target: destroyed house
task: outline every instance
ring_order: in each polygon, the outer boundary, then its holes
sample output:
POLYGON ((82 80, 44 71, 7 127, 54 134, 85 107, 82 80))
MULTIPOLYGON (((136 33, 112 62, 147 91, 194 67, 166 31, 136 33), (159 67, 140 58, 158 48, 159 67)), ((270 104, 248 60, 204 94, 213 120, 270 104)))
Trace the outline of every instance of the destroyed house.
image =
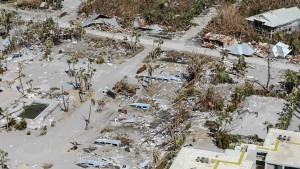
POLYGON ((150 104, 142 103, 131 103, 133 104, 129 104, 129 106, 140 108, 142 108, 146 109, 150 108, 150 104))
POLYGON ((300 9, 297 7, 294 7, 290 8, 283 8, 263 13, 253 16, 246 18, 247 21, 254 26, 254 29, 259 32, 268 34, 271 38, 274 33, 275 33, 279 31, 282 31, 287 34, 299 29, 300 25, 300 9))
POLYGON ((105 167, 105 163, 100 161, 94 160, 81 160, 78 162, 77 163, 78 166, 84 166, 82 167, 87 166, 88 166, 99 167, 97 168, 101 167, 105 167))
POLYGON ((93 142, 96 144, 109 144, 117 146, 119 146, 122 142, 119 140, 104 139, 98 139, 93 142))

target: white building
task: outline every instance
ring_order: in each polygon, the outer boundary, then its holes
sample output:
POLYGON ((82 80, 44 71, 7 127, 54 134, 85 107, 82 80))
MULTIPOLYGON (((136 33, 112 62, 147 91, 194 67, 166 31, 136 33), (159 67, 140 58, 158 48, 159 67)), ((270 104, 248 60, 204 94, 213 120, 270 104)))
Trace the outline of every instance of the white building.
POLYGON ((285 130, 274 129, 270 129, 268 134, 264 142, 263 146, 261 146, 250 144, 244 144, 239 147, 235 150, 227 150, 223 153, 202 150, 193 148, 183 147, 175 159, 170 169, 300 169, 300 132, 289 131, 285 130))
POLYGON ((271 11, 270 11, 253 16, 246 18, 246 20, 254 26, 255 30, 259 31, 260 32, 269 34, 271 37, 275 32, 279 31, 283 31, 285 33, 290 33, 300 28, 300 9, 297 7, 293 7, 291 8, 282 8, 271 11))

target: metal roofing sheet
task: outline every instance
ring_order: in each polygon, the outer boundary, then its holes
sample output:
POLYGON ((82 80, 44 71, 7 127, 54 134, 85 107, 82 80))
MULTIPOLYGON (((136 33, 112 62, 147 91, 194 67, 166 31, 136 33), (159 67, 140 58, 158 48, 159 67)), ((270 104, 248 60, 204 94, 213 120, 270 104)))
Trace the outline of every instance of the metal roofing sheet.
POLYGON ((247 20, 252 21, 257 20, 265 23, 263 24, 270 27, 276 27, 291 22, 295 20, 300 19, 300 9, 297 7, 293 7, 291 8, 281 8, 276 10, 270 11, 256 15, 246 18, 247 20))
POLYGON ((279 42, 275 45, 270 45, 271 51, 271 56, 277 57, 278 56, 284 57, 288 55, 291 51, 289 48, 289 46, 283 43, 279 42))
POLYGON ((254 50, 250 45, 246 44, 248 43, 243 43, 241 44, 234 44, 228 47, 227 50, 229 50, 229 53, 237 55, 251 55, 256 52, 254 50))
POLYGON ((121 120, 121 123, 132 123, 136 122, 136 119, 128 119, 124 120, 121 120))
POLYGON ((130 106, 143 107, 150 107, 150 104, 142 103, 133 103, 128 105, 130 106))

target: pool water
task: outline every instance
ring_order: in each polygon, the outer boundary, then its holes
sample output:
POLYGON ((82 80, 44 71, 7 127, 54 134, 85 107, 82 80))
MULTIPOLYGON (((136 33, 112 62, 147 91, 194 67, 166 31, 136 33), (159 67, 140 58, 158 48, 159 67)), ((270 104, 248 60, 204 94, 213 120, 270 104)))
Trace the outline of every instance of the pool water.
POLYGON ((34 119, 50 105, 42 103, 34 102, 32 104, 27 106, 23 107, 24 110, 18 117, 30 119, 34 119))

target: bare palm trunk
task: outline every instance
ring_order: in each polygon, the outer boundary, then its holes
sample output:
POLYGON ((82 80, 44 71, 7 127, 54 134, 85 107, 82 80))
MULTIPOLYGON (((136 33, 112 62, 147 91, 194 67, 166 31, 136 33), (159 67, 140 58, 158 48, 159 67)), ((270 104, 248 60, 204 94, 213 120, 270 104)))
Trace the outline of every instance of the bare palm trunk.
POLYGON ((24 90, 23 85, 21 78, 22 75, 20 71, 19 72, 19 81, 21 86, 22 94, 24 94, 24 90))
POLYGON ((267 80, 266 89, 269 90, 269 84, 271 76, 270 69, 271 69, 270 64, 270 56, 268 56, 268 76, 267 80))
POLYGON ((6 122, 7 120, 6 129, 6 130, 8 134, 9 125, 9 121, 8 112, 6 110, 6 122))
POLYGON ((83 102, 82 95, 82 91, 80 89, 78 93, 79 95, 80 101, 83 102))

